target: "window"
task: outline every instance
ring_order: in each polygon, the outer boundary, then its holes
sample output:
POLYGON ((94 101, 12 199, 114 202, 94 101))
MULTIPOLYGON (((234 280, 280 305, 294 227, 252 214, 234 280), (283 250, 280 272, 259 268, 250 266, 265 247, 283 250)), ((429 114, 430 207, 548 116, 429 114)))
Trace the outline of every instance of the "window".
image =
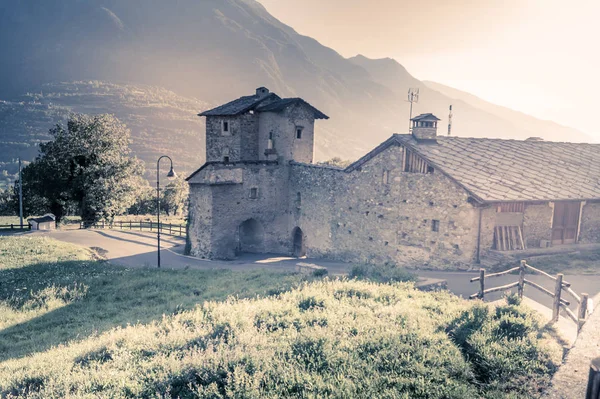
POLYGON ((388 170, 383 170, 382 183, 386 185, 390 183, 390 171, 388 170))
POLYGON ((298 192, 296 198, 296 203, 299 208, 301 206, 302 200, 301 194, 302 193, 298 192))
POLYGON ((222 133, 225 134, 229 134, 230 130, 230 128, 229 121, 222 121, 222 133))
POLYGON ((269 135, 269 137, 267 145, 267 149, 273 149, 274 145, 273 138, 273 132, 270 132, 269 135))
POLYGON ((251 188, 250 191, 250 199, 257 199, 258 197, 258 188, 251 188))
POLYGON ((302 139, 303 127, 296 127, 296 139, 302 139))
POLYGON ((432 224, 431 227, 433 232, 439 232, 440 225, 440 221, 438 220, 432 220, 432 224))
POLYGON ((229 147, 224 147, 222 151, 223 161, 225 163, 229 163, 230 161, 230 151, 229 147))

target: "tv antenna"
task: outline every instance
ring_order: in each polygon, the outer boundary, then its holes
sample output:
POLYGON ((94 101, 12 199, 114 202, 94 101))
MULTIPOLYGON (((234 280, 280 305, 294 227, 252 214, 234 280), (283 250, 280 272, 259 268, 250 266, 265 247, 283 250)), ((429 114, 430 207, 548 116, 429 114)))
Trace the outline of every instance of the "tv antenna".
POLYGON ((409 126, 409 133, 411 130, 412 124, 411 124, 413 108, 413 103, 418 103, 419 99, 419 97, 420 89, 416 88, 409 88, 408 93, 408 101, 410 104, 409 126))
POLYGON ((450 105, 449 108, 448 126, 448 136, 452 135, 451 134, 452 126, 452 117, 453 119, 452 107, 454 106, 450 105))

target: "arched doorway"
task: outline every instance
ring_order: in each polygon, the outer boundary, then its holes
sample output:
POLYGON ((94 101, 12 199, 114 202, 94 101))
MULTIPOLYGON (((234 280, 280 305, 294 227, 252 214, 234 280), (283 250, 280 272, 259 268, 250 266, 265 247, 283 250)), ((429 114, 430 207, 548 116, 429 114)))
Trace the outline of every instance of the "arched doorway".
POLYGON ((305 239, 303 231, 299 227, 295 227, 292 233, 293 251, 292 249, 293 256, 297 257, 301 257, 306 256, 306 250, 305 239))
POLYGON ((239 225, 238 253, 260 253, 264 252, 264 229, 262 224, 255 219, 249 219, 239 225))

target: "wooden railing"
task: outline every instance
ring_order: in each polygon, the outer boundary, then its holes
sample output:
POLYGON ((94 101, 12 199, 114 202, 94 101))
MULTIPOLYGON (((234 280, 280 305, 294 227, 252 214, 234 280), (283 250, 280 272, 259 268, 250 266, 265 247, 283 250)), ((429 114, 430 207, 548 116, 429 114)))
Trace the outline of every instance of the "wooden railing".
POLYGON ((17 230, 21 231, 26 230, 31 230, 31 225, 27 224, 28 225, 12 224, 8 224, 6 225, 0 225, 0 230, 17 230))
POLYGON ((82 222, 80 222, 80 229, 94 228, 103 229, 110 229, 131 230, 157 232, 159 228, 162 235, 163 234, 182 237, 186 235, 186 225, 179 225, 153 222, 153 221, 146 222, 140 221, 141 222, 127 221, 115 221, 111 223, 102 221, 98 222, 82 222))
POLYGON ((565 312, 578 326, 578 334, 586 320, 588 312, 588 305, 589 295, 583 292, 580 297, 572 289, 570 283, 564 280, 563 274, 551 275, 530 265, 523 259, 519 266, 510 269, 505 271, 491 274, 486 274, 485 269, 480 269, 480 275, 471 279, 470 282, 474 282, 479 281, 480 286, 479 291, 468 298, 473 299, 477 298, 484 299, 485 295, 493 292, 504 291, 517 287, 518 291, 518 296, 522 299, 525 285, 528 285, 553 298, 553 309, 552 322, 558 322, 561 306, 565 312), (512 283, 501 286, 485 289, 486 279, 498 277, 519 271, 519 278, 517 282, 512 283), (553 292, 532 281, 525 278, 527 270, 537 273, 549 278, 555 282, 555 288, 553 292), (562 297, 563 290, 570 294, 579 304, 577 316, 569 307, 571 302, 562 297))

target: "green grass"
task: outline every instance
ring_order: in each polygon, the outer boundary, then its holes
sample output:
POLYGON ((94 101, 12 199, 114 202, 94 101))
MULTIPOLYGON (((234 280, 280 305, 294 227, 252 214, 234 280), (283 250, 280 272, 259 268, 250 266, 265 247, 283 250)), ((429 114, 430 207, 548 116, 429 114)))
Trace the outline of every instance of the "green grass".
POLYGON ((389 264, 385 264, 383 265, 357 265, 353 266, 349 274, 350 278, 355 278, 360 280, 364 280, 382 283, 399 282, 404 282, 417 281, 418 277, 416 274, 412 273, 401 267, 389 264))
POLYGON ((514 304, 493 309, 469 302, 447 293, 426 293, 415 290, 410 283, 379 284, 374 282, 320 279, 304 282, 300 275, 255 271, 251 272, 137 269, 125 269, 92 260, 90 253, 78 247, 41 238, 0 237, 0 397, 57 398, 240 398, 535 398, 547 386, 562 353, 559 347, 547 346, 544 329, 530 312, 514 304))
POLYGON ((528 263, 537 268, 552 274, 562 273, 567 274, 580 274, 589 275, 600 274, 600 250, 585 250, 567 254, 562 254, 532 257, 528 259, 528 263))
POLYGON ((301 281, 301 277, 297 275, 261 271, 237 272, 226 270, 205 271, 193 270, 172 271, 166 270, 128 269, 93 260, 91 252, 78 246, 42 237, 0 237, 0 360, 23 356, 48 349, 53 346, 86 337, 128 324, 145 323, 161 319, 164 314, 173 314, 193 307, 206 300, 224 300, 230 295, 248 297, 280 292, 301 281))

